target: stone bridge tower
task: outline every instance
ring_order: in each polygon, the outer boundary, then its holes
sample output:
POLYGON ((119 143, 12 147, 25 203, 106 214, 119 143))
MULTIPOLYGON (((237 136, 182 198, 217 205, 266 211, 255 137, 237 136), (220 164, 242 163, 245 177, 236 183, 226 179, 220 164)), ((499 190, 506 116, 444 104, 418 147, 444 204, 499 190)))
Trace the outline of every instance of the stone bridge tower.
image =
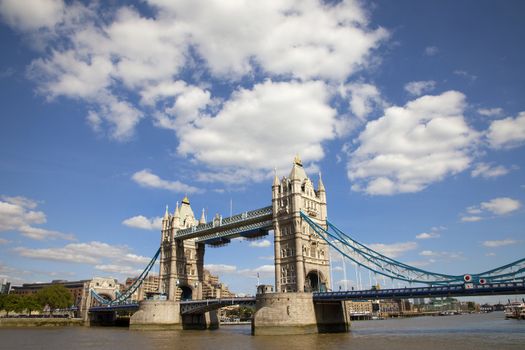
POLYGON ((205 248, 204 244, 197 244, 194 239, 180 240, 174 238, 178 230, 195 226, 200 223, 205 223, 204 211, 199 221, 196 220, 188 198, 184 197, 180 206, 177 204, 173 215, 169 215, 167 207, 162 223, 161 238, 160 269, 159 277, 160 282, 159 291, 167 295, 168 300, 177 301, 184 299, 202 299, 202 283, 204 275, 203 265, 205 248))
POLYGON ((320 175, 317 190, 305 172, 300 158, 296 155, 289 177, 283 177, 280 181, 276 175, 272 187, 273 222, 274 230, 275 270, 276 292, 302 292, 325 291, 331 289, 330 273, 329 248, 328 244, 318 236, 308 224, 302 220, 300 214, 301 210, 321 226, 325 227, 327 214, 326 193, 321 177, 320 175))

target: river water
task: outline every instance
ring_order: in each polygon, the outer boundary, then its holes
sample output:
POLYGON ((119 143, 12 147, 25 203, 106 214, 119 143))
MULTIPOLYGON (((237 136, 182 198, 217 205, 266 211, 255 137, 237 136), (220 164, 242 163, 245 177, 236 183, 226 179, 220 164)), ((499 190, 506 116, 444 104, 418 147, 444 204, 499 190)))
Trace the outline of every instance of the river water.
POLYGON ((194 350, 203 349, 249 349, 272 350, 281 349, 292 350, 296 349, 305 350, 330 349, 374 350, 421 349, 426 350, 481 349, 525 349, 525 321, 505 320, 503 312, 495 313, 434 317, 424 317, 353 322, 350 333, 338 334, 322 334, 295 336, 250 336, 250 326, 223 326, 219 330, 207 331, 131 331, 126 328, 99 328, 77 327, 43 328, 22 328, 0 329, 0 349, 66 349, 83 350, 88 349, 125 350, 138 349, 145 350, 190 349, 194 350))

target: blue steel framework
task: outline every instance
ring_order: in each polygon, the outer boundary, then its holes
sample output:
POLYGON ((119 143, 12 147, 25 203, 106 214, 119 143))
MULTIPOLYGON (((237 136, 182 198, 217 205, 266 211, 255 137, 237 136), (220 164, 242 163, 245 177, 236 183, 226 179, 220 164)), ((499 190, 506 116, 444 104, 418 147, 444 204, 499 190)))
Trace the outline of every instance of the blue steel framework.
POLYGON ((411 266, 385 256, 360 243, 344 233, 327 220, 327 229, 325 229, 310 219, 307 214, 301 212, 301 217, 310 225, 317 235, 327 242, 331 247, 356 264, 377 274, 394 279, 412 283, 421 283, 431 285, 441 285, 456 284, 465 282, 470 283, 474 282, 481 285, 489 283, 504 283, 516 281, 523 281, 525 274, 525 259, 521 259, 497 268, 483 272, 474 274, 452 275, 431 272, 415 267, 411 266))
MULTIPOLYGON (((422 287, 398 289, 369 290, 338 292, 314 293, 314 300, 339 300, 376 298, 381 299, 398 297, 465 296, 500 294, 525 294, 524 280, 525 276, 525 259, 521 259, 494 269, 475 274, 451 275, 432 272, 408 265, 383 255, 360 243, 344 233, 327 220, 325 229, 311 220, 307 214, 301 212, 301 217, 313 230, 320 237, 328 243, 331 247, 356 264, 375 273, 392 279, 413 283, 419 283, 429 285, 428 287, 422 287)), ((179 239, 197 238, 200 242, 212 245, 216 245, 229 242, 231 238, 240 236, 249 237, 256 237, 267 232, 271 227, 271 207, 266 207, 223 219, 216 219, 212 222, 183 230, 179 231, 177 235, 179 239)), ((99 309, 135 307, 133 305, 127 306, 129 298, 140 286, 153 266, 160 253, 160 248, 141 274, 128 289, 113 300, 107 300, 91 290, 91 294, 102 306, 89 309, 95 311, 99 309)), ((223 298, 204 301, 187 301, 181 303, 182 310, 198 309, 207 306, 217 307, 223 303, 223 298)), ((227 299, 231 303, 238 300, 237 304, 243 302, 242 298, 227 299)), ((245 301, 252 303, 252 299, 245 301)))

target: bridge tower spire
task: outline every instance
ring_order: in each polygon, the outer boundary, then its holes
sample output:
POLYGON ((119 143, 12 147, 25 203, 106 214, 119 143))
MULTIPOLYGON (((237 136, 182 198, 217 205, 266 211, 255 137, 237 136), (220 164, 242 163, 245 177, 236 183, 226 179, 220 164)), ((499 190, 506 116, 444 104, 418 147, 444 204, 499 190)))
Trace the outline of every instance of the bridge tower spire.
POLYGON ((307 223, 303 221, 300 215, 301 211, 321 226, 326 227, 326 192, 321 179, 319 180, 318 189, 315 190, 313 183, 307 175, 299 156, 297 155, 294 159, 290 175, 279 180, 275 177, 272 187, 272 195, 275 260, 275 278, 276 292, 307 292, 327 290, 331 288, 328 245, 319 237, 313 231, 307 223))

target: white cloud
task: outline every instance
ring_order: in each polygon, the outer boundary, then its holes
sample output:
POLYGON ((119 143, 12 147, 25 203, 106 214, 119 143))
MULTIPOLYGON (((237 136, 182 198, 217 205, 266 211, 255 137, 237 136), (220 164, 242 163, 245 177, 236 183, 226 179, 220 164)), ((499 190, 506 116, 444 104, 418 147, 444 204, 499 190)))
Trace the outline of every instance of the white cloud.
POLYGON ((264 248, 269 247, 272 245, 270 241, 265 239, 264 240, 256 241, 250 243, 249 246, 251 247, 264 248))
POLYGON ((479 216, 463 216, 461 219, 462 222, 475 222, 483 220, 483 218, 479 216))
POLYGON ((510 170, 502 165, 495 166, 485 163, 481 162, 476 164, 474 168, 471 172, 471 177, 478 177, 480 176, 484 178, 494 178, 508 174, 510 170))
POLYGON ((185 184, 179 181, 170 181, 162 179, 158 176, 154 174, 148 169, 144 169, 137 172, 132 175, 132 179, 138 184, 143 187, 150 188, 163 189, 178 193, 188 193, 186 194, 201 192, 198 188, 185 184))
POLYGON ((230 273, 236 273, 237 269, 238 268, 234 265, 216 264, 206 264, 205 263, 204 268, 215 274, 230 273))
POLYGON ((147 230, 160 230, 162 226, 162 218, 160 217, 147 218, 141 215, 139 215, 123 220, 122 224, 129 227, 147 230))
POLYGON ((415 96, 419 96, 423 94, 431 91, 434 90, 435 86, 436 86, 436 82, 432 80, 428 80, 430 81, 414 81, 407 83, 404 87, 404 88, 410 95, 415 96))
POLYGON ((16 197, 2 196, 3 201, 0 201, 0 232, 5 231, 16 231, 27 237, 37 240, 54 239, 58 239, 74 240, 73 234, 66 234, 58 231, 50 230, 32 226, 36 224, 45 224, 47 220, 44 212, 31 210, 37 208, 37 202, 27 198, 19 196, 16 197))
POLYGON ((505 239, 501 240, 489 240, 482 242, 483 246, 491 248, 495 248, 510 245, 514 245, 518 243, 519 243, 519 241, 511 239, 505 239))
POLYGON ((372 249, 382 254, 391 258, 394 258, 402 255, 406 252, 417 248, 417 243, 413 242, 405 242, 401 243, 385 244, 379 243, 375 243, 368 245, 372 249))
POLYGON ((432 56, 436 55, 439 51, 438 47, 434 46, 427 46, 424 51, 424 54, 428 56, 432 56))
POLYGON ((498 149, 501 148, 511 148, 519 146, 525 143, 525 112, 520 112, 518 116, 514 118, 510 117, 504 119, 493 121, 490 125, 487 134, 488 141, 491 147, 498 149))
POLYGON ((481 208, 490 212, 497 215, 502 215, 510 213, 519 209, 521 206, 521 201, 506 197, 496 198, 491 200, 487 202, 482 202, 480 205, 481 208))
POLYGON ((0 15, 5 22, 12 27, 22 30, 36 30, 43 27, 51 27, 63 19, 64 4, 62 0, 26 0, 22 1, 16 0, 0 0, 0 15))
MULTIPOLYGON (((316 0, 299 1, 265 1, 228 3, 223 1, 185 0, 174 2, 151 0, 145 2, 147 17, 131 6, 112 6, 109 14, 104 3, 84 5, 77 2, 65 4, 60 0, 29 0, 25 1, 1 0, 0 6, 1 17, 8 25, 36 36, 44 49, 41 57, 35 59, 29 67, 30 77, 38 83, 38 91, 49 99, 63 96, 87 102, 91 107, 87 114, 88 123, 94 130, 104 133, 108 127, 110 136, 118 140, 126 140, 133 136, 136 126, 145 115, 157 116, 156 126, 173 128, 173 120, 161 115, 167 113, 183 119, 198 109, 196 105, 188 104, 178 95, 190 91, 174 91, 176 85, 187 87, 187 83, 181 80, 188 67, 195 73, 193 78, 205 86, 210 84, 208 80, 219 79, 237 83, 243 79, 250 81, 258 74, 271 78, 305 81, 321 79, 327 82, 342 83, 356 72, 378 62, 378 58, 372 57, 373 52, 389 35, 383 28, 371 28, 368 16, 357 1, 342 1, 335 4, 326 4, 316 0), (141 104, 134 103, 135 96, 142 96, 141 104)), ((198 88, 193 93, 205 92, 201 95, 185 96, 202 107, 215 100, 206 90, 198 88)), ((193 115, 187 126, 195 121, 193 115)), ((203 154, 195 154, 197 159, 203 154)))
POLYGON ((490 117, 499 116, 503 114, 503 109, 501 108, 481 108, 477 110, 477 113, 481 115, 490 117))
POLYGON ((17 247, 12 249, 21 256, 33 259, 54 261, 78 263, 82 263, 96 265, 104 265, 103 261, 120 262, 124 262, 137 265, 145 266, 151 259, 146 257, 140 256, 130 253, 130 249, 125 246, 113 246, 109 244, 97 241, 83 243, 74 243, 68 244, 63 247, 55 248, 39 248, 39 249, 23 247, 17 247))
POLYGON ((464 94, 454 91, 449 91, 437 96, 424 96, 410 102, 403 107, 394 106, 386 109, 383 117, 368 123, 365 129, 358 137, 358 147, 350 155, 348 166, 348 177, 353 182, 352 189, 356 191, 363 191, 372 195, 390 195, 398 193, 418 192, 434 182, 442 180, 446 176, 458 173, 468 168, 472 160, 472 149, 479 137, 478 133, 467 125, 462 114, 466 106, 464 94))
POLYGON ((521 208, 521 202, 517 200, 507 197, 500 197, 484 202, 483 202, 478 205, 470 206, 466 208, 466 212, 471 215, 463 215, 461 219, 462 222, 473 222, 480 221, 487 218, 489 214, 493 214, 499 216, 509 214, 521 208))
POLYGON ((417 235, 416 234, 416 239, 426 239, 439 238, 440 236, 441 235, 437 232, 433 232, 427 233, 428 232, 424 232, 417 235))
POLYGON ((7 244, 12 242, 10 241, 9 240, 0 238, 0 245, 2 245, 7 244))
POLYGON ((214 175, 207 173, 202 176, 207 180, 225 180, 233 174, 233 178, 238 178, 246 180, 261 179, 271 174, 271 169, 275 168, 288 170, 290 161, 294 154, 300 153, 305 163, 317 161, 325 157, 322 143, 335 137, 335 130, 337 122, 336 111, 329 106, 329 97, 326 85, 320 81, 303 83, 297 82, 283 82, 277 83, 269 81, 255 85, 252 90, 242 89, 237 91, 215 116, 202 117, 191 126, 179 129, 178 134, 180 141, 178 152, 185 156, 189 155, 213 168, 214 175))
POLYGON ((352 112, 359 120, 364 121, 369 114, 374 110, 374 107, 381 106, 384 104, 379 91, 376 86, 365 83, 351 83, 340 87, 339 91, 341 95, 346 98, 346 97, 350 96, 350 108, 352 112))
POLYGON ((1 196, 2 199, 7 202, 21 207, 30 209, 34 209, 38 206, 38 202, 32 199, 27 198, 22 196, 1 196))
POLYGON ((369 52, 388 35, 384 29, 367 30, 368 21, 364 13, 357 3, 352 1, 344 1, 334 5, 323 5, 317 1, 291 1, 237 2, 235 6, 219 1, 185 1, 169 2, 161 0, 153 0, 149 2, 158 6, 163 16, 174 19, 189 35, 197 51, 206 61, 213 74, 239 76, 248 74, 259 64, 264 71, 277 75, 290 75, 303 79, 320 78, 342 80, 366 63, 369 52))
POLYGON ((488 252, 490 253, 486 253, 485 256, 490 257, 496 256, 497 255, 493 252, 488 252))

